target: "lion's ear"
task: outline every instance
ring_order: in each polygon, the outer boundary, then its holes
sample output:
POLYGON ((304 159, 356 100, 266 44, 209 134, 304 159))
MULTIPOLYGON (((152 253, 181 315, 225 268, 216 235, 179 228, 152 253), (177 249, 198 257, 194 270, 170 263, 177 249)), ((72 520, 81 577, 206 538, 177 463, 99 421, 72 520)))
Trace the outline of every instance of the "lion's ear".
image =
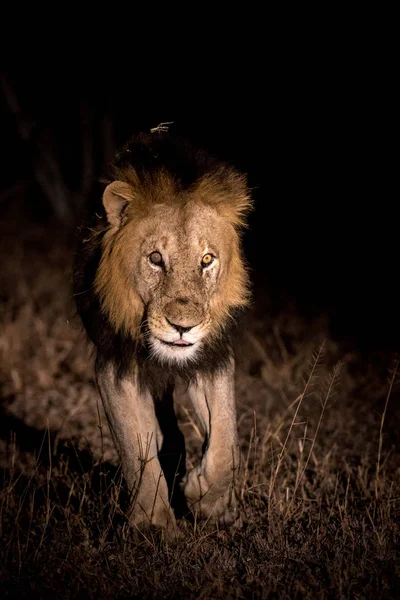
POLYGON ((103 203, 107 216, 108 221, 112 227, 118 228, 121 226, 125 209, 128 203, 133 200, 133 191, 129 184, 121 181, 114 181, 105 188, 103 195, 103 203))

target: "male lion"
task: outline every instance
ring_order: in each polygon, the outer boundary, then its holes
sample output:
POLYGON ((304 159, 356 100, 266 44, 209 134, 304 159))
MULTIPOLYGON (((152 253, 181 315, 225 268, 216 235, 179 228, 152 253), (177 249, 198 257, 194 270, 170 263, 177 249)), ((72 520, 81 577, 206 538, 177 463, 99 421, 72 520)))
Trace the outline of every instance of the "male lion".
POLYGON ((117 157, 103 193, 102 202, 92 212, 88 223, 80 231, 80 242, 74 269, 74 290, 78 309, 85 327, 97 350, 96 379, 114 440, 121 458, 123 472, 132 496, 131 524, 143 526, 147 523, 165 527, 175 527, 175 517, 170 505, 168 488, 158 456, 164 438, 156 414, 165 393, 172 390, 175 395, 186 394, 192 405, 204 438, 203 457, 200 465, 185 475, 182 485, 189 508, 208 518, 226 522, 232 520, 236 506, 234 487, 239 455, 235 408, 232 334, 237 315, 249 302, 248 279, 240 247, 240 230, 251 205, 245 178, 230 167, 179 139, 173 139, 163 131, 135 136, 117 157))

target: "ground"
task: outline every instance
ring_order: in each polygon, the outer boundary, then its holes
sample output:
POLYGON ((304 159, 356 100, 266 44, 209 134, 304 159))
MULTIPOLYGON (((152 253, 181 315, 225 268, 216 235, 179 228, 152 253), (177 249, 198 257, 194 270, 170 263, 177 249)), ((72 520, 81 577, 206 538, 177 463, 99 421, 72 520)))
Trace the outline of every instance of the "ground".
MULTIPOLYGON (((396 598, 400 577, 399 552, 400 534, 399 374, 396 356, 387 357, 378 380, 373 365, 364 365, 363 374, 372 370, 374 376, 355 379, 349 368, 351 356, 341 356, 320 323, 300 335, 303 324, 286 314, 272 323, 265 316, 262 293, 258 297, 245 325, 238 355, 237 384, 238 424, 242 455, 239 520, 227 530, 185 518, 178 521, 180 537, 172 542, 153 530, 143 535, 128 528, 126 518, 126 492, 93 379, 93 356, 75 313, 71 287, 72 239, 66 235, 53 235, 50 227, 10 218, 1 230, 0 305, 1 314, 0 423, 0 585, 6 597, 189 598, 396 598)), ((188 465, 195 463, 199 438, 189 411, 180 411, 181 427, 190 438, 188 465)))

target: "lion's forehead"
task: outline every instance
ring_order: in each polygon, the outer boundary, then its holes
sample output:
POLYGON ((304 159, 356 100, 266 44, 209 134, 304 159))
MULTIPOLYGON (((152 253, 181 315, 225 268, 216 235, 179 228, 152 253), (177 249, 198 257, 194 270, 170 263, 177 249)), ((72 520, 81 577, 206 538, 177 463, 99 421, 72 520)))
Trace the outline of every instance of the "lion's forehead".
POLYGON ((143 251, 151 251, 152 249, 163 250, 169 253, 189 256, 212 250, 217 252, 225 249, 229 243, 229 231, 224 222, 215 210, 207 206, 195 205, 188 205, 180 208, 161 204, 153 206, 150 213, 142 222, 140 226, 136 231, 136 235, 140 235, 141 241, 141 247, 143 251))

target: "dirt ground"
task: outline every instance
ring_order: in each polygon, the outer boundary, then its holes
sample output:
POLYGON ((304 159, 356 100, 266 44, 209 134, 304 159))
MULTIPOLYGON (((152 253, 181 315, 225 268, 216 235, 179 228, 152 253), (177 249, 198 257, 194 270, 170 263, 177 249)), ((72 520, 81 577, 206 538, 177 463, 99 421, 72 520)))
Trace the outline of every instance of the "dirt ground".
MULTIPOLYGON (((1 227, 0 306, 0 414, 0 586, 5 597, 63 598, 398 598, 400 533, 400 403, 400 379, 397 356, 386 357, 379 365, 364 364, 360 370, 350 355, 343 356, 327 337, 323 321, 306 331, 302 322, 286 313, 272 322, 264 316, 263 295, 256 295, 254 309, 247 319, 238 352, 237 385, 238 425, 242 452, 241 509, 237 524, 225 530, 188 519, 179 519, 180 538, 171 542, 156 533, 139 535, 128 528, 125 516, 126 494, 108 428, 94 383, 92 350, 76 317, 71 288, 73 237, 52 232, 50 227, 10 219, 1 227)), ((189 409, 180 410, 181 426, 189 440, 188 467, 196 461, 199 438, 189 409)))

